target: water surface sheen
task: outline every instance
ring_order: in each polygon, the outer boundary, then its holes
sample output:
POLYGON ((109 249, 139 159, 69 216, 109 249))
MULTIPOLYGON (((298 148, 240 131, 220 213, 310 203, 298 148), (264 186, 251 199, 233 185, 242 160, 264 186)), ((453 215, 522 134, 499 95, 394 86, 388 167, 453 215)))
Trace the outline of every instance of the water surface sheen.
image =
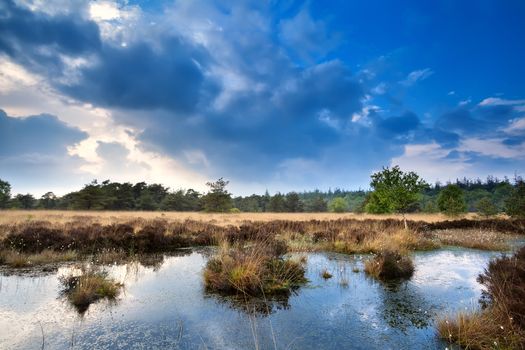
POLYGON ((366 277, 362 270, 364 257, 324 253, 308 253, 307 273, 310 283, 285 300, 263 303, 246 304, 241 301, 208 294, 203 289, 202 271, 210 252, 204 249, 183 251, 177 256, 165 256, 163 262, 151 267, 146 267, 137 263, 107 267, 113 277, 125 284, 125 290, 116 303, 102 302, 92 305, 84 315, 80 315, 61 297, 58 277, 68 273, 71 268, 66 266, 45 275, 13 275, 7 270, 0 271, 0 349, 41 349, 80 349, 201 349, 344 349, 444 349, 446 345, 437 339, 433 324, 435 316, 475 307, 482 289, 475 279, 495 253, 451 248, 430 252, 420 252, 413 255, 417 271, 411 281, 394 285, 385 285, 366 277), (325 267, 334 277, 325 281, 319 274, 325 267))

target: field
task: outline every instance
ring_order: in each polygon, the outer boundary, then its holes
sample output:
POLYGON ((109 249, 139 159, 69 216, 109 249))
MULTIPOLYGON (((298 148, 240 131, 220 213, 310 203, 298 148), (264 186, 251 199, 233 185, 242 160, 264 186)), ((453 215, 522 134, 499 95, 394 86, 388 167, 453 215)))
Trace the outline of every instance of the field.
MULTIPOLYGON (((130 221, 138 218, 145 219, 165 219, 171 221, 195 220, 223 226, 228 225, 238 225, 246 221, 268 222, 276 220, 297 221, 324 220, 352 219, 361 220, 372 219, 376 220, 393 219, 400 219, 400 215, 384 215, 341 213, 240 213, 234 214, 191 212, 132 211, 64 211, 42 210, 9 210, 0 212, 0 224, 9 224, 17 222, 45 220, 52 222, 62 223, 74 220, 85 219, 102 224, 120 223, 130 221)), ((450 220, 450 218, 442 214, 427 214, 416 213, 407 215, 407 219, 412 221, 435 222, 450 220)), ((471 213, 461 217, 465 218, 474 219, 476 215, 471 213)))

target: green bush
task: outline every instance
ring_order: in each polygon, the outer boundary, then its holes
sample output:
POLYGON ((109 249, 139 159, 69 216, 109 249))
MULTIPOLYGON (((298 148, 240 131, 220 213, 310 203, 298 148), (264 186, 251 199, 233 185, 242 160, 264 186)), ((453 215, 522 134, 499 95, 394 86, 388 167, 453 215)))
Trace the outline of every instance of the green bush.
POLYGON ((455 185, 449 185, 442 189, 438 196, 437 202, 439 210, 443 213, 450 216, 457 216, 461 214, 466 212, 466 206, 465 199, 463 191, 459 186, 455 185))
POLYGON ((345 212, 348 210, 348 204, 346 200, 344 198, 340 197, 336 197, 331 201, 330 202, 328 206, 330 212, 340 213, 345 212))

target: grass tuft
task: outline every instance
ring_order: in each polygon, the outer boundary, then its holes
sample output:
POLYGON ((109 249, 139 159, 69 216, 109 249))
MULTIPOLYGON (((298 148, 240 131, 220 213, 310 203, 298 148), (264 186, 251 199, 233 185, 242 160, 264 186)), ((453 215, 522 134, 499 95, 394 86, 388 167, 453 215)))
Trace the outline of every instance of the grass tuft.
POLYGON ((78 276, 69 276, 61 278, 61 282, 63 286, 63 294, 66 295, 71 304, 76 307, 78 311, 82 313, 86 311, 91 304, 101 299, 114 300, 118 295, 123 285, 114 281, 113 279, 108 277, 107 273, 91 267, 91 268, 82 268, 82 274, 78 276))
POLYGON ((209 260, 204 271, 204 279, 206 288, 210 291, 228 294, 269 295, 288 292, 300 286, 306 282, 304 267, 302 263, 282 256, 283 252, 280 244, 273 241, 263 240, 250 245, 243 245, 239 243, 232 245, 226 243, 222 244, 217 255, 209 260))
POLYGON ((367 274, 377 279, 387 281, 385 280, 407 279, 411 278, 414 272, 414 266, 412 260, 408 255, 404 255, 397 251, 387 250, 379 253, 373 258, 366 261, 364 269, 367 274))
POLYGON ((504 256, 491 261, 484 273, 478 277, 478 281, 485 286, 481 301, 483 308, 478 311, 470 313, 461 313, 456 316, 438 321, 437 328, 441 338, 469 349, 525 349, 525 246, 510 257, 504 256))

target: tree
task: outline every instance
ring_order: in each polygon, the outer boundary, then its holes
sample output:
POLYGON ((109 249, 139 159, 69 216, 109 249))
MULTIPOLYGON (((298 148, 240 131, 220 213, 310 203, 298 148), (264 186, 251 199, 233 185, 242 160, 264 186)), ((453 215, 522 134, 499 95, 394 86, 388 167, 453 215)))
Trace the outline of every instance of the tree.
POLYGON ((510 216, 514 218, 518 218, 523 219, 525 218, 525 183, 522 178, 518 178, 515 185, 513 190, 508 198, 505 203, 506 205, 506 213, 510 216))
POLYGON ((58 200, 57 199, 56 195, 52 192, 48 192, 41 196, 41 197, 39 201, 39 207, 46 209, 53 209, 57 207, 58 200))
POLYGON ((404 172, 397 166, 390 168, 384 167, 382 171, 372 174, 371 188, 373 189, 369 201, 367 205, 368 209, 378 209, 401 214, 404 222, 405 228, 407 228, 407 223, 405 214, 416 205, 420 197, 422 190, 428 187, 427 183, 414 172, 404 172))
POLYGON ((281 193, 277 193, 273 196, 272 196, 269 202, 267 209, 268 212, 284 212, 285 210, 285 202, 284 197, 281 193))
POLYGON ((300 199, 299 195, 295 192, 291 192, 286 195, 284 204, 286 213, 287 212, 302 212, 303 210, 303 204, 300 199))
POLYGON ((226 191, 226 187, 229 183, 229 181, 226 181, 222 178, 221 178, 214 182, 209 182, 205 184, 210 187, 210 191, 204 196, 203 200, 204 206, 204 210, 208 212, 227 212, 233 207, 232 202, 231 194, 226 191))
POLYGON ((11 197, 11 185, 6 181, 4 181, 0 179, 0 209, 2 209, 6 208, 8 204, 11 197))
POLYGON ((310 212, 326 212, 327 210, 327 203, 325 199, 320 195, 316 195, 316 196, 308 201, 306 210, 310 212))
POLYGON ((437 202, 439 210, 445 214, 451 216, 456 216, 462 213, 466 212, 466 205, 463 191, 458 185, 454 184, 449 184, 439 192, 437 202))
POLYGON ((329 211, 332 212, 339 213, 346 212, 348 209, 348 204, 346 200, 344 198, 340 197, 335 197, 329 204, 329 211))
POLYGON ((484 197, 479 200, 476 204, 476 208, 479 214, 487 218, 495 215, 499 212, 497 208, 489 197, 484 197))
POLYGON ((32 209, 34 206, 36 201, 34 197, 30 194, 19 194, 15 196, 14 200, 13 207, 24 209, 32 209))

